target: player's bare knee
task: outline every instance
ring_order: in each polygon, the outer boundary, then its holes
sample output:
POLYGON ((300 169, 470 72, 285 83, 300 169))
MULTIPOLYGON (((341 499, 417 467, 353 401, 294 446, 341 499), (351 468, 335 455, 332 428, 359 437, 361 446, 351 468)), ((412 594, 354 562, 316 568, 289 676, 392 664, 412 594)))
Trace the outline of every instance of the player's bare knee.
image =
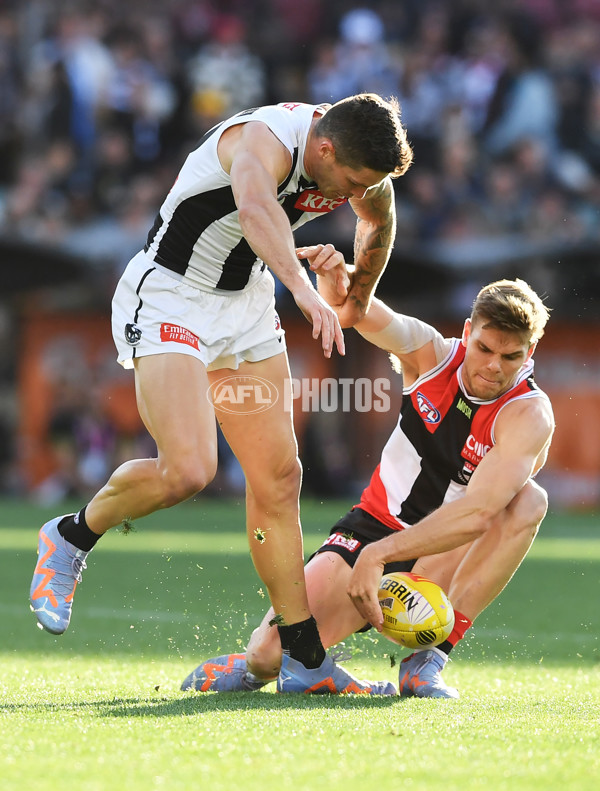
POLYGON ((546 491, 535 482, 530 481, 520 493, 517 500, 514 504, 508 526, 511 532, 519 535, 523 534, 529 537, 535 537, 546 514, 548 506, 548 499, 546 491))
POLYGON ((297 502, 301 483, 301 465, 298 457, 291 457, 267 471, 258 469, 250 472, 247 476, 249 487, 249 492, 257 503, 263 503, 266 508, 273 510, 290 502, 297 502))
POLYGON ((529 481, 527 488, 529 519, 534 527, 536 532, 546 515, 548 507, 548 496, 546 491, 540 485, 533 481, 529 481))
POLYGON ((278 472, 276 480, 276 484, 281 497, 285 502, 291 499, 296 500, 299 494, 301 484, 302 470, 299 458, 295 457, 287 461, 278 472))
POLYGON ((197 462, 187 465, 173 465, 166 467, 163 471, 163 480, 165 496, 168 506, 174 505, 188 499, 204 489, 213 479, 216 473, 216 464, 197 462))

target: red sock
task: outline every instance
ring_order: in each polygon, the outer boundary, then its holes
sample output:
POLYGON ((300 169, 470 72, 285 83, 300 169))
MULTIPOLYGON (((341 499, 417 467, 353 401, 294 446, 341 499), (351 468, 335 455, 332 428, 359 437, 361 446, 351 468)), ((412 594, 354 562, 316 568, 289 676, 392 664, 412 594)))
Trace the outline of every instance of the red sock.
POLYGON ((472 626, 473 622, 467 617, 455 609, 455 622, 453 630, 445 641, 437 646, 436 648, 446 654, 448 654, 464 636, 468 629, 472 626))

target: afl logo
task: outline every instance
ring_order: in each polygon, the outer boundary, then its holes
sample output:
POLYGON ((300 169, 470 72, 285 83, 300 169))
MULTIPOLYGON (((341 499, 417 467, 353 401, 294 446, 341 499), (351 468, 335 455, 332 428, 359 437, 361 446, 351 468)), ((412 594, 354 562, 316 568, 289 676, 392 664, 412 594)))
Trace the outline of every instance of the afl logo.
POLYGON ((418 390, 416 397, 419 412, 425 423, 436 424, 440 422, 440 414, 436 407, 420 392, 418 390))
POLYGON ((218 381, 211 384, 207 392, 207 396, 217 412, 221 411, 236 414, 252 414, 266 411, 277 403, 279 396, 278 391, 274 384, 263 378, 251 375, 234 375, 218 381))

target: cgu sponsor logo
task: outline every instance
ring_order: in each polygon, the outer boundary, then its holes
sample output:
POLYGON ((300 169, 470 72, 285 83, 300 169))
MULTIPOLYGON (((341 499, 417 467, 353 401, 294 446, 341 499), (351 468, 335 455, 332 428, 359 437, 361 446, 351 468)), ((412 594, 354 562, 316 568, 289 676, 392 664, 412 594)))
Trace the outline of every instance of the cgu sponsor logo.
POLYGON ((478 464, 486 453, 490 450, 491 445, 482 443, 483 442, 477 440, 471 433, 467 439, 461 453, 462 457, 475 464, 478 464))
POLYGON ((327 198, 318 190, 311 189, 301 192, 295 204, 295 208, 299 209, 305 212, 324 213, 332 211, 341 205, 347 202, 347 198, 327 198))
POLYGON ((235 375, 214 383, 208 388, 207 397, 217 411, 222 411, 237 414, 254 414, 266 411, 277 403, 279 396, 277 388, 267 380, 260 377, 248 375, 235 375))
POLYGON ((425 422, 431 424, 436 424, 440 422, 440 414, 436 407, 434 406, 424 394, 419 391, 417 391, 416 397, 418 410, 424 421, 425 422))

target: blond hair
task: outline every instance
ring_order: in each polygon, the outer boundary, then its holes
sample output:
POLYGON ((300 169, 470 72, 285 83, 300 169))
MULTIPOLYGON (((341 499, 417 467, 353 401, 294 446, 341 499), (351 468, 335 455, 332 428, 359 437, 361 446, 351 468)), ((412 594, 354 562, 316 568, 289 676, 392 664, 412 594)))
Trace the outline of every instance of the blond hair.
POLYGON ((471 323, 483 321, 483 327, 518 333, 530 343, 534 343, 542 337, 550 312, 536 292, 524 281, 520 279, 510 280, 504 279, 493 282, 482 288, 474 301, 471 316, 471 323))

